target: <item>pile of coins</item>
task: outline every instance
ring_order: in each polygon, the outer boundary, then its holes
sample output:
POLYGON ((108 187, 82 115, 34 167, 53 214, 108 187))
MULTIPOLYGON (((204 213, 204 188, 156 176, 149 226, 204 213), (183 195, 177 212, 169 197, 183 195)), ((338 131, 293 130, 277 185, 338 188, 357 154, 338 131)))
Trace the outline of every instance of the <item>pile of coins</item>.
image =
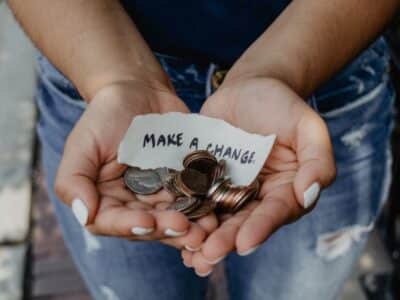
POLYGON ((153 169, 142 169, 135 167, 131 167, 127 169, 124 175, 124 179, 126 186, 136 194, 149 195, 157 192, 164 188, 174 196, 175 200, 167 209, 171 209, 184 213, 191 221, 206 215, 215 210, 218 213, 232 213, 236 212, 248 202, 252 200, 257 196, 259 189, 259 184, 257 180, 248 186, 237 186, 233 185, 229 177, 226 176, 226 162, 222 160, 217 161, 216 157, 209 152, 204 150, 200 150, 191 153, 186 156, 183 161, 184 170, 180 171, 164 167, 153 169))

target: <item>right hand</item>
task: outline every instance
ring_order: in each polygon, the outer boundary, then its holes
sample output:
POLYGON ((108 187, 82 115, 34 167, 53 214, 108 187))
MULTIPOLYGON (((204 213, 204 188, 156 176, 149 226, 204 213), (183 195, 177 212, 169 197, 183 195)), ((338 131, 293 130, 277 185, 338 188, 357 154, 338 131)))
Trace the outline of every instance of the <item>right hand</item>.
POLYGON ((122 175, 128 166, 117 163, 117 153, 119 145, 134 116, 152 113, 164 113, 174 111, 189 112, 185 105, 171 89, 156 89, 139 82, 128 81, 109 85, 99 90, 93 98, 67 139, 62 160, 57 173, 55 184, 56 193, 62 201, 71 207, 79 222, 94 234, 123 237, 132 240, 160 240, 165 243, 180 249, 187 247, 191 249, 198 249, 208 233, 213 231, 217 226, 217 221, 214 215, 207 216, 195 223, 189 222, 185 216, 179 212, 163 210, 167 203, 174 200, 165 191, 149 196, 137 196, 125 188, 122 175))

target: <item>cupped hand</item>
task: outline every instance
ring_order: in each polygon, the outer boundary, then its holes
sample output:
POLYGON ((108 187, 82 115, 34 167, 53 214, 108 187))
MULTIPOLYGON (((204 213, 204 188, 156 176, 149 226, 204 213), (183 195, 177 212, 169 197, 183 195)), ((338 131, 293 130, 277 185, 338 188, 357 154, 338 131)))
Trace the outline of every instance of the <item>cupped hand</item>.
POLYGON ((210 273, 214 265, 235 249, 241 255, 246 255, 251 253, 272 234, 282 226, 298 219, 313 208, 318 198, 321 189, 327 186, 334 180, 336 171, 331 143, 327 128, 323 120, 294 92, 282 82, 267 78, 252 78, 224 84, 207 100, 200 113, 213 117, 222 119, 249 132, 265 135, 276 134, 277 140, 259 176, 261 185, 258 199, 254 201, 232 216, 221 216, 221 225, 208 236, 200 251, 181 251, 186 266, 193 267, 200 276, 204 276, 210 273))
POLYGON ((122 177, 127 166, 117 163, 117 153, 119 145, 134 116, 151 113, 163 113, 173 111, 188 112, 187 108, 173 91, 156 89, 136 82, 121 82, 104 87, 94 96, 87 108, 67 139, 62 160, 58 170, 55 185, 56 193, 63 202, 71 206, 73 211, 79 222, 94 234, 123 237, 132 240, 158 240, 181 249, 186 246, 190 249, 195 249, 199 247, 209 231, 210 232, 218 225, 215 216, 208 216, 196 223, 190 223, 182 213, 163 209, 174 199, 165 191, 149 196, 137 196, 125 188, 122 177))

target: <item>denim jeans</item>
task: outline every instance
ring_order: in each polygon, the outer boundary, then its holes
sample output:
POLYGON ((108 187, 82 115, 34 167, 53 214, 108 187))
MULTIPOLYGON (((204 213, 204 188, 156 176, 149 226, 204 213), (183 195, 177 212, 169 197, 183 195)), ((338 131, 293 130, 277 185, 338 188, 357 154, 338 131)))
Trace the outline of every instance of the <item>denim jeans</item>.
MULTIPOLYGON (((322 192, 319 203, 313 211, 297 222, 283 227, 254 253, 246 257, 240 257, 233 252, 224 261, 229 291, 231 299, 242 300, 271 299, 276 300, 319 299, 337 299, 345 281, 360 255, 371 230, 388 193, 391 164, 390 141, 394 112, 393 105, 395 94, 388 75, 389 59, 387 48, 383 39, 379 39, 311 97, 308 102, 326 120, 332 140, 338 169, 337 179, 331 186, 322 192)), ((55 206, 58 219, 61 225, 66 243, 94 299, 120 299, 151 300, 204 299, 207 286, 207 279, 197 277, 192 270, 183 266, 179 251, 155 242, 133 242, 111 237, 95 237, 80 226, 73 216, 70 209, 58 200, 53 189, 54 178, 62 155, 65 140, 84 110, 86 105, 72 84, 43 57, 39 56, 37 99, 40 115, 38 125, 38 132, 42 146, 42 159, 47 180, 49 195, 55 206)), ((158 59, 170 77, 179 95, 194 112, 198 112, 203 102, 210 93, 210 75, 217 66, 213 64, 201 64, 157 53, 158 59)))

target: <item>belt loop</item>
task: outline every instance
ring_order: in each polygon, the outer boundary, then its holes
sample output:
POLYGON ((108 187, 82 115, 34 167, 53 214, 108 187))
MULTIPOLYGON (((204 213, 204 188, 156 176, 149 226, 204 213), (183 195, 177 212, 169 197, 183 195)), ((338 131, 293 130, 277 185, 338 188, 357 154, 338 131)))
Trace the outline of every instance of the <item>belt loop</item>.
POLYGON ((216 69, 217 69, 217 65, 213 63, 210 63, 207 73, 206 84, 205 90, 205 94, 207 98, 213 93, 212 80, 213 75, 216 69))

